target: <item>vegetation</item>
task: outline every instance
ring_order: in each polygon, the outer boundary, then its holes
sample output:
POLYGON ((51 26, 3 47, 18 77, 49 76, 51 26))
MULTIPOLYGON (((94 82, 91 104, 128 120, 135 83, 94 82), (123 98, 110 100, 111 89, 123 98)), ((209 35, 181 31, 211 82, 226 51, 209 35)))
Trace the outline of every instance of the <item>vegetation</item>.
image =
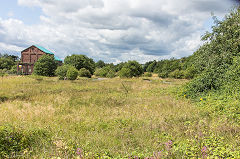
POLYGON ((56 69, 56 73, 55 73, 59 78, 61 80, 65 80, 63 79, 67 78, 67 75, 66 77, 68 69, 73 66, 67 65, 63 64, 65 65, 60 66, 56 69))
POLYGON ((57 65, 58 65, 53 56, 47 55, 42 55, 37 61, 34 65, 34 72, 32 72, 36 75, 45 76, 54 76, 55 74, 55 70, 57 69, 57 65))
POLYGON ((78 75, 78 71, 75 67, 71 66, 72 67, 69 67, 67 71, 66 76, 68 80, 73 80, 77 79, 78 75))
MULTIPOLYGON (((1 144, 1 148, 6 152, 20 155, 26 158, 49 158, 53 157, 70 158, 84 157, 85 158, 142 158, 146 157, 165 158, 204 158, 202 156, 228 158, 226 157, 239 158, 238 139, 240 126, 237 123, 229 122, 225 115, 209 116, 208 113, 210 109, 194 106, 186 99, 177 100, 170 95, 172 91, 179 88, 186 80, 163 80, 158 78, 150 77, 151 82, 142 80, 142 78, 124 79, 117 78, 97 81, 93 80, 79 79, 74 82, 64 81, 60 81, 56 78, 52 77, 51 78, 43 77, 43 81, 38 81, 30 76, 20 76, 18 77, 4 77, 4 84, 0 85, 0 95, 1 99, 0 116, 1 129, 0 133, 2 142, 8 141, 10 136, 18 143, 16 147, 10 144, 1 144)), ((199 104, 203 104, 205 100, 199 101, 199 104)))
POLYGON ((78 76, 83 77, 91 78, 91 74, 90 71, 84 68, 81 68, 78 73, 78 76))
POLYGON ((138 77, 142 75, 143 73, 143 69, 141 65, 136 61, 128 61, 128 62, 124 64, 122 68, 119 72, 119 76, 121 77, 125 77, 129 78, 134 77, 138 77))
POLYGON ((111 78, 115 77, 115 73, 116 73, 113 66, 109 65, 108 65, 106 66, 105 66, 101 68, 97 68, 95 72, 94 71, 94 75, 101 77, 106 77, 111 78))
POLYGON ((0 53, 0 72, 4 72, 8 74, 16 74, 17 72, 17 63, 18 57, 13 55, 6 55, 8 54, 1 55, 0 53))
POLYGON ((93 74, 95 69, 95 61, 94 63, 93 59, 86 57, 88 56, 82 55, 70 55, 72 56, 67 56, 64 60, 64 64, 71 65, 75 67, 76 69, 81 70, 79 69, 84 68, 90 71, 91 74, 93 74))
POLYGON ((99 60, 100 61, 96 62, 95 66, 97 67, 95 68, 101 68, 107 65, 103 62, 105 61, 99 60))
MULTIPOLYGON (((116 65, 109 64, 99 61, 95 65, 92 60, 83 55, 74 55, 66 57, 64 66, 57 67, 56 74, 62 79, 75 80, 79 76, 90 76, 96 65, 95 76, 114 78, 117 73, 121 78, 101 80, 96 80, 81 78, 73 82, 67 81, 60 81, 54 77, 37 77, 33 76, 25 77, 4 77, 6 68, 0 71, 3 81, 0 87, 0 158, 12 158, 20 156, 24 158, 49 158, 53 157, 68 158, 240 158, 240 123, 240 93, 240 47, 239 43, 240 35, 240 7, 235 9, 221 21, 216 20, 211 33, 206 33, 202 39, 206 42, 191 56, 182 58, 148 62, 142 65, 135 61, 130 61, 116 65), (151 77, 153 73, 157 73, 160 78, 151 77), (181 78, 193 79, 188 81, 181 78), (88 71, 86 67, 93 69, 88 71)), ((40 70, 44 71, 48 60, 38 62, 40 70)), ((48 59, 50 56, 41 56, 48 59)))

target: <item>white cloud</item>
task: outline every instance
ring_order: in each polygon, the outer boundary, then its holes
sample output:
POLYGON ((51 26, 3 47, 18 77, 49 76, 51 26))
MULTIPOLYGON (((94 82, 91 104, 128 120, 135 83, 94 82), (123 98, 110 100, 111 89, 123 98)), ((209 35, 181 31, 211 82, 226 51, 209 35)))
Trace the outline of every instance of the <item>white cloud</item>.
POLYGON ((115 62, 131 60, 137 60, 141 62, 145 62, 150 60, 174 57, 180 57, 189 55, 201 45, 200 37, 203 32, 203 26, 205 21, 211 16, 211 11, 217 15, 224 16, 234 3, 229 0, 222 0, 220 4, 218 0, 167 0, 106 0, 83 0, 79 1, 73 0, 18 0, 18 4, 22 6, 33 7, 40 7, 44 14, 40 16, 41 23, 34 25, 25 25, 22 21, 15 19, 0 20, 0 42, 6 46, 0 45, 0 49, 4 50, 8 46, 16 46, 16 48, 23 48, 33 44, 39 44, 51 50, 54 50, 57 56, 63 58, 68 55, 76 53, 85 54, 97 60, 101 59, 108 62, 115 62))

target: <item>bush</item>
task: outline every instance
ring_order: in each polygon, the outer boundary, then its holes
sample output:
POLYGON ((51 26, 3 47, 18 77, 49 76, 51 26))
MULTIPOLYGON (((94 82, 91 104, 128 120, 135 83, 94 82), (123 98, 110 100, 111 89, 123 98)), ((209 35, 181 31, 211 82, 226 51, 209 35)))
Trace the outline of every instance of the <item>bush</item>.
POLYGON ((95 70, 94 75, 101 77, 106 77, 111 78, 115 77, 115 73, 114 69, 110 66, 104 66, 106 67, 96 69, 96 72, 95 70))
MULTIPOLYGON (((202 38, 205 42, 194 54, 192 58, 193 62, 192 62, 196 69, 197 77, 186 86, 186 93, 191 94, 207 93, 211 91, 219 91, 230 79, 226 77, 229 71, 234 63, 234 59, 238 58, 240 49, 239 42, 240 33, 239 26, 240 19, 239 15, 240 11, 240 6, 232 11, 229 15, 227 15, 223 21, 219 21, 215 18, 215 26, 211 27, 213 28, 211 33, 207 32, 202 38)), ((234 76, 236 72, 231 75, 234 76)))
POLYGON ((185 71, 184 69, 183 75, 184 73, 184 78, 189 79, 191 79, 195 77, 197 73, 196 74, 196 69, 192 66, 190 67, 188 67, 185 71))
POLYGON ((37 75, 44 76, 54 76, 55 74, 55 70, 57 69, 57 65, 58 65, 54 58, 54 56, 46 55, 42 55, 37 61, 34 65, 34 71, 33 73, 37 75))
POLYGON ((64 59, 64 63, 75 67, 76 69, 80 70, 81 68, 85 68, 90 71, 91 74, 93 74, 95 69, 95 61, 94 63, 93 59, 86 57, 88 56, 82 55, 70 55, 72 56, 68 56, 64 59))
POLYGON ((167 78, 168 76, 168 72, 167 71, 163 71, 163 72, 158 73, 158 76, 162 78, 167 78))
POLYGON ((112 70, 111 70, 107 73, 106 77, 109 78, 113 78, 117 75, 115 75, 116 72, 112 70))
POLYGON ((129 78, 133 77, 132 73, 130 69, 131 68, 123 68, 119 71, 118 75, 119 73, 119 77, 124 78, 124 77, 129 78))
POLYGON ((68 65, 61 65, 63 66, 59 66, 56 70, 56 75, 60 78, 58 79, 63 80, 66 76, 68 69, 72 66, 68 65))
POLYGON ((146 72, 142 75, 145 77, 152 77, 152 73, 148 72, 146 72))
POLYGON ((123 77, 129 78, 134 77, 138 77, 142 75, 143 73, 143 69, 141 65, 136 61, 128 61, 119 72, 119 76, 122 78, 123 77))
POLYGON ((15 74, 16 76, 17 72, 17 65, 16 65, 12 66, 13 67, 9 70, 9 74, 15 74))
POLYGON ((67 71, 66 76, 68 80, 73 80, 77 79, 78 74, 78 70, 77 69, 73 67, 69 67, 69 69, 67 71))
POLYGON ((78 74, 80 77, 84 77, 91 78, 91 75, 90 71, 84 68, 81 68, 78 73, 78 74))
POLYGON ((184 71, 181 70, 181 71, 178 69, 175 70, 169 74, 169 77, 173 78, 180 79, 184 78, 184 71))

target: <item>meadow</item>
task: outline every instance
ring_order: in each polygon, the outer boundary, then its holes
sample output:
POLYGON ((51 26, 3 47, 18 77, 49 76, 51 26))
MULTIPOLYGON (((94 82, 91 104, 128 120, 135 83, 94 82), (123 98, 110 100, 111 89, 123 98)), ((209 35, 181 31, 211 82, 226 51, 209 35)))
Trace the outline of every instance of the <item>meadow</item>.
POLYGON ((210 156, 219 158, 232 157, 240 157, 239 148, 239 127, 238 123, 229 120, 222 115, 211 115, 208 110, 201 106, 202 99, 193 103, 184 96, 178 96, 176 92, 188 80, 166 79, 162 79, 157 77, 124 79, 117 78, 100 80, 96 79, 81 78, 75 81, 59 80, 54 77, 13 76, 3 77, 0 81, 0 157, 3 158, 205 158, 210 156))

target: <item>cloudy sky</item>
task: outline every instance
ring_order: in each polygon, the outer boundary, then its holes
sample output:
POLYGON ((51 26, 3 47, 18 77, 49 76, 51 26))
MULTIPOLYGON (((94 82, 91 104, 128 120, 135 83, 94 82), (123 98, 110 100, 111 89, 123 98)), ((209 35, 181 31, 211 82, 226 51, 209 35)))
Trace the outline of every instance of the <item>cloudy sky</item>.
POLYGON ((201 43, 200 39, 202 34, 211 28, 212 23, 211 12, 221 19, 239 1, 235 0, 139 0, 0 0, 0 53, 13 53, 19 55, 22 50, 34 44, 40 45, 54 52, 59 58, 64 59, 67 55, 76 54, 84 54, 92 58, 96 61, 100 59, 106 62, 112 62, 116 63, 129 60, 136 60, 142 63, 152 60, 157 60, 174 57, 177 58, 190 55, 198 48, 201 43))

